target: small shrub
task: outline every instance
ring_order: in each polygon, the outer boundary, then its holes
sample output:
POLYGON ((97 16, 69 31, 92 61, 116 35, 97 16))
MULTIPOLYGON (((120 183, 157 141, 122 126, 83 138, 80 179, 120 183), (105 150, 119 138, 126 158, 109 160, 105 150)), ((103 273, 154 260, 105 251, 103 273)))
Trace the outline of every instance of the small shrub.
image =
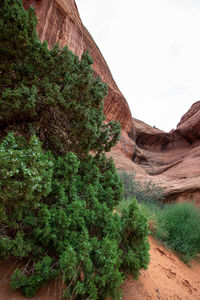
POLYGON ((140 206, 141 212, 145 215, 148 220, 148 224, 150 232, 150 234, 154 234, 157 229, 157 215, 161 209, 160 206, 157 205, 153 203, 154 204, 141 203, 139 204, 140 206))
POLYGON ((186 203, 178 203, 167 205, 161 210, 159 212, 157 216, 157 227, 156 236, 166 244, 166 245, 180 254, 184 261, 188 261, 196 256, 200 251, 200 213, 198 209, 191 203, 184 202, 186 203))
POLYGON ((138 279, 139 271, 141 269, 147 269, 149 262, 149 253, 148 232, 149 234, 148 228, 148 224, 147 219, 142 213, 139 207, 136 199, 134 198, 128 208, 122 211, 122 220, 124 223, 124 233, 122 241, 122 249, 124 249, 122 267, 125 272, 132 274, 135 279, 138 279))
POLYGON ((120 177, 124 185, 124 199, 118 204, 117 209, 120 213, 132 203, 134 196, 139 203, 141 212, 146 216, 151 233, 156 237, 165 243, 165 245, 176 251, 185 262, 187 262, 192 258, 196 257, 200 252, 200 214, 197 208, 192 203, 180 203, 182 204, 175 203, 166 205, 162 200, 164 199, 164 194, 162 189, 151 182, 143 184, 135 180, 135 176, 133 173, 119 172, 120 177))
POLYGON ((164 205, 162 201, 164 198, 164 194, 163 189, 151 182, 152 181, 148 182, 141 183, 135 179, 135 174, 133 173, 128 173, 124 171, 123 172, 119 171, 119 175, 123 183, 124 187, 124 198, 125 200, 129 199, 136 198, 139 203, 154 204, 161 207, 164 205))
MULTIPOLYGON (((9 133, 0 145, 0 161, 1 165, 0 172, 0 198, 1 208, 9 202, 9 205, 16 209, 24 205, 27 201, 32 203, 33 206, 35 201, 39 202, 43 196, 47 195, 51 192, 51 188, 53 168, 53 157, 48 153, 44 154, 42 150, 40 141, 34 134, 27 144, 26 140, 20 137, 15 137, 13 133, 9 133)), ((4 212, 2 211, 0 218, 4 215, 4 212)))
POLYGON ((119 203, 117 206, 117 208, 116 208, 119 213, 121 213, 125 208, 126 210, 131 203, 132 203, 133 199, 132 198, 126 199, 123 198, 119 203))

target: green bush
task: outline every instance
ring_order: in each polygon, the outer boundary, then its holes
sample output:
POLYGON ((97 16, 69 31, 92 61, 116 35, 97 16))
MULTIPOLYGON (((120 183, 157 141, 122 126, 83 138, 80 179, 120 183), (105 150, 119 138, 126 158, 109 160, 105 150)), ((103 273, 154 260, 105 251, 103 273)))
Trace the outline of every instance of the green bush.
POLYGON ((163 200, 164 200, 164 191, 158 186, 151 182, 147 182, 141 183, 135 179, 135 173, 128 173, 124 171, 119 171, 119 175, 123 183, 124 187, 124 196, 117 206, 117 210, 120 214, 124 209, 128 208, 133 201, 133 199, 137 199, 141 213, 147 218, 150 233, 154 234, 157 224, 157 220, 156 222, 158 212, 163 208, 165 204, 163 200))
POLYGON ((178 203, 167 205, 158 213, 157 218, 157 227, 156 236, 160 239, 169 247, 179 253, 184 261, 188 261, 195 256, 200 253, 200 213, 198 209, 191 203, 184 202, 186 203, 178 203))
MULTIPOLYGON (((33 194, 31 199, 24 197, 21 205, 17 204, 17 211, 15 201, 5 201, 6 197, 10 195, 11 189, 15 190, 15 185, 20 181, 13 171, 12 177, 12 184, 8 190, 4 188, 4 196, 1 200, 4 216, 1 225, 0 253, 2 258, 14 257, 27 260, 24 268, 15 270, 11 280, 11 286, 16 289, 20 288, 27 296, 31 297, 41 285, 49 279, 61 276, 67 287, 64 293, 68 298, 79 299, 78 297, 85 299, 104 299, 111 294, 116 300, 120 294, 119 289, 125 273, 131 273, 136 279, 141 268, 146 269, 149 261, 149 245, 147 239, 148 232, 146 219, 141 213, 135 200, 123 213, 121 218, 118 214, 113 214, 113 210, 120 200, 122 195, 122 186, 112 160, 107 160, 104 155, 94 157, 90 156, 80 161, 74 153, 70 152, 64 156, 56 158, 51 155, 50 166, 53 170, 49 181, 48 192, 44 189, 40 190, 40 200, 33 194), (84 280, 81 279, 81 272, 84 276, 84 280)), ((12 133, 2 141, 1 148, 11 140, 18 151, 29 154, 33 148, 32 143, 24 144, 24 150, 21 144, 21 139, 16 139, 12 133)), ((46 177, 46 156, 42 153, 41 144, 37 143, 37 160, 38 166, 43 165, 38 176, 42 179, 46 177)), ((22 172, 21 178, 26 184, 28 192, 32 185, 32 181, 27 181, 22 172)), ((7 172, 13 167, 11 159, 7 166, 7 172)), ((20 203, 20 191, 16 196, 16 201, 20 203)), ((3 188, 8 183, 4 182, 3 188)))
POLYGON ((120 125, 116 122, 103 123, 105 118, 103 114, 103 99, 107 93, 107 88, 106 84, 102 82, 100 78, 93 76, 92 63, 92 59, 87 52, 82 55, 81 60, 69 50, 67 46, 61 49, 55 44, 50 51, 46 42, 40 43, 35 29, 37 21, 32 8, 27 12, 23 9, 21 0, 1 0, 0 5, 0 72, 1 76, 0 85, 0 117, 1 135, 5 135, 12 130, 28 137, 34 133, 38 136, 47 150, 51 149, 54 154, 63 154, 71 151, 78 154, 79 156, 83 156, 91 151, 96 152, 108 151, 119 139, 120 125))
POLYGON ((124 200, 136 198, 139 203, 143 203, 151 205, 155 205, 161 207, 165 204, 161 201, 164 199, 164 192, 161 188, 150 181, 142 183, 141 183, 135 179, 135 174, 133 173, 128 173, 124 171, 119 171, 119 174, 124 186, 124 200))
POLYGON ((167 247, 169 247, 178 253, 182 259, 186 262, 195 257, 200 253, 200 214, 198 209, 191 203, 180 203, 182 204, 175 203, 168 205, 163 202, 164 196, 163 190, 150 182, 142 184, 135 180, 135 176, 133 173, 119 172, 120 177, 124 185, 124 197, 117 206, 117 210, 121 212, 125 209, 130 206, 134 198, 135 197, 139 203, 142 214, 146 216, 149 224, 149 228, 154 236, 164 242, 167 247))
MULTIPOLYGON (((13 205, 13 208, 17 209, 29 200, 33 206, 35 201, 39 202, 43 196, 50 194, 52 181, 53 165, 52 156, 48 153, 42 153, 41 144, 38 138, 33 134, 27 145, 24 139, 19 137, 16 139, 13 133, 9 133, 0 145, 0 160, 1 164, 0 175, 0 197, 2 205, 8 203, 13 205)), ((0 217, 0 219, 4 214, 4 212, 0 217)))
POLYGON ((25 11, 20 0, 1 0, 0 5, 0 124, 1 128, 0 135, 0 257, 6 259, 12 256, 21 261, 21 267, 14 272, 11 279, 12 288, 19 289, 29 297, 33 296, 39 287, 49 279, 62 278, 65 287, 64 296, 68 299, 105 299, 109 295, 116 299, 120 298, 120 286, 127 271, 137 277, 141 268, 147 268, 149 260, 147 234, 147 221, 141 213, 136 202, 132 203, 121 216, 112 212, 122 199, 123 187, 112 160, 106 158, 105 154, 120 138, 120 124, 113 122, 104 125, 103 100, 106 94, 106 86, 99 78, 95 78, 91 67, 92 61, 88 53, 84 53, 80 61, 67 47, 60 49, 58 45, 49 50, 46 42, 40 43, 35 30, 36 22, 33 9, 25 11))
POLYGON ((125 272, 131 273, 136 280, 138 278, 139 270, 142 268, 146 270, 149 262, 149 257, 148 250, 149 252, 148 233, 149 233, 148 229, 148 225, 147 218, 142 214, 140 210, 136 199, 134 198, 128 208, 122 211, 122 222, 124 219, 124 229, 125 234, 122 241, 122 248, 125 250, 124 253, 122 265, 125 272))

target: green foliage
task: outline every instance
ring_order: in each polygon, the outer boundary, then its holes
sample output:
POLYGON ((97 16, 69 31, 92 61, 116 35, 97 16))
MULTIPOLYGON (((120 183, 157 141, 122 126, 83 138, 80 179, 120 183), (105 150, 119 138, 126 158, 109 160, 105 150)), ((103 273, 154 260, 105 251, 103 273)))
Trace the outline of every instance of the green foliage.
POLYGON ((140 207, 143 214, 151 221, 156 221, 155 219, 156 215, 160 212, 161 209, 160 206, 153 203, 154 204, 146 203, 140 203, 140 207))
POLYGON ((200 214, 198 209, 191 203, 175 203, 168 205, 161 201, 164 199, 163 190, 151 183, 151 182, 143 185, 136 181, 133 174, 124 172, 120 172, 119 174, 124 186, 124 197, 117 206, 117 210, 120 212, 127 209, 134 201, 134 196, 138 200, 140 208, 140 212, 147 218, 150 230, 152 234, 163 242, 168 247, 169 247, 178 253, 182 259, 186 262, 199 255, 200 251, 200 214))
POLYGON ((45 256, 42 260, 36 263, 33 269, 34 273, 33 275, 28 277, 29 276, 24 275, 19 269, 16 269, 11 278, 11 286, 13 289, 17 289, 21 288, 22 292, 28 296, 26 297, 31 297, 34 295, 38 288, 38 286, 45 282, 49 279, 52 279, 56 277, 57 273, 52 268, 52 260, 49 256, 45 256))
POLYGON ((135 178, 135 174, 133 173, 128 173, 124 171, 120 171, 119 174, 124 186, 124 199, 126 200, 134 198, 136 198, 139 203, 144 203, 158 206, 163 207, 163 205, 162 201, 164 198, 164 194, 163 189, 151 182, 146 182, 142 184, 138 181, 135 178))
POLYGON ((24 266, 14 271, 11 280, 12 288, 19 289, 29 297, 33 296, 39 287, 49 279, 62 278, 65 288, 64 295, 69 299, 105 299, 109 295, 116 299, 120 299, 120 286, 126 273, 130 272, 137 278, 140 268, 146 268, 148 263, 147 222, 139 210, 136 202, 132 203, 121 216, 112 212, 122 199, 123 187, 112 160, 106 158, 104 152, 109 150, 119 139, 120 127, 118 123, 111 122, 104 125, 103 99, 106 94, 106 86, 99 78, 95 78, 91 67, 92 61, 87 52, 83 54, 81 60, 66 48, 60 49, 57 44, 50 51, 45 43, 40 42, 35 31, 36 21, 33 10, 25 11, 20 0, 2 0, 0 4, 0 117, 0 213, 0 258, 16 257, 24 266))
MULTIPOLYGON (((16 185, 19 181, 18 173, 14 172, 11 183, 4 181, 1 186, 3 191, 0 202, 4 217, 1 224, 1 232, 0 249, 1 257, 6 258, 13 256, 19 259, 27 259, 25 270, 16 270, 12 277, 11 284, 12 288, 19 288, 28 296, 32 296, 41 285, 49 279, 61 276, 67 287, 64 294, 69 298, 75 299, 79 297, 93 299, 104 299, 111 294, 115 299, 119 298, 120 292, 119 288, 122 282, 125 273, 130 272, 137 278, 140 268, 146 268, 149 260, 147 236, 148 232, 146 220, 139 210, 136 201, 129 206, 121 217, 117 214, 113 214, 113 210, 122 198, 123 189, 122 184, 111 159, 107 160, 104 154, 93 156, 89 155, 81 160, 72 152, 56 158, 50 153, 44 153, 36 137, 32 136, 29 143, 25 143, 23 139, 12 134, 8 134, 2 142, 0 147, 5 151, 5 146, 8 154, 18 156, 19 168, 24 164, 32 176, 32 170, 38 171, 40 182, 44 179, 47 187, 32 192, 33 182, 21 171, 21 179, 28 192, 21 198, 21 190, 16 191, 16 197, 12 198, 16 185), (33 166, 26 163, 27 156, 31 154, 35 157, 33 166), (49 178, 47 178, 47 166, 49 166, 49 178), (83 273, 84 280, 80 278, 83 273)), ((5 166, 9 170, 13 169, 13 161, 11 156, 5 166)), ((1 155, 0 163, 8 158, 1 155)))
MULTIPOLYGON (((64 156, 52 159, 51 164, 52 172, 48 194, 44 188, 40 192, 40 201, 35 203, 36 195, 31 203, 29 197, 23 197, 23 205, 17 205, 17 212, 10 213, 16 204, 1 197, 1 204, 3 203, 5 217, 1 229, 0 252, 2 257, 14 256, 20 259, 25 258, 29 259, 25 270, 16 270, 12 277, 11 284, 13 288, 20 288, 28 296, 32 296, 41 284, 52 277, 61 276, 67 287, 66 294, 71 297, 79 297, 95 299, 105 298, 109 294, 114 295, 122 282, 123 277, 120 271, 122 251, 120 245, 122 232, 120 232, 121 224, 120 216, 111 212, 122 196, 122 186, 111 160, 107 160, 104 155, 96 157, 89 156, 81 162, 74 153, 70 152, 64 156), (81 271, 84 275, 84 282, 80 281, 81 271)), ((39 167, 46 157, 41 155, 41 148, 38 148, 37 162, 39 167)), ((11 134, 2 141, 3 146, 11 136, 16 149, 20 148, 14 136, 11 134)), ((34 147, 29 143, 19 150, 28 153, 34 147)), ((40 168, 40 178, 45 178, 46 168, 40 168)), ((13 177, 13 187, 20 179, 13 177)), ((28 189, 32 187, 32 181, 26 183, 28 189)), ((7 196, 6 188, 3 195, 7 196)))
POLYGON ((5 206, 9 203, 10 208, 17 209, 28 201, 34 205, 36 201, 39 202, 43 196, 45 196, 49 194, 51 190, 51 185, 53 169, 53 164, 51 155, 48 153, 44 154, 41 148, 41 144, 36 136, 32 136, 28 144, 24 145, 25 141, 21 137, 15 138, 14 134, 10 132, 0 145, 0 160, 1 164, 0 175, 0 191, 1 207, 2 213, 0 218, 4 215, 3 206, 5 206))
POLYGON ((125 235, 124 233, 122 244, 122 248, 125 249, 124 253, 122 266, 124 271, 132 274, 135 279, 138 279, 139 269, 147 269, 149 261, 149 255, 148 250, 149 252, 148 233, 149 233, 148 229, 148 225, 146 217, 142 214, 140 210, 136 199, 134 198, 129 207, 122 212, 122 221, 124 221, 124 229, 125 235))
POLYGON ((191 203, 185 203, 177 203, 165 206, 159 213, 157 217, 157 227, 156 236, 160 239, 169 247, 179 253, 184 261, 188 261, 195 256, 200 253, 200 214, 198 209, 191 203))
POLYGON ((38 38, 35 29, 37 21, 32 8, 27 13, 22 6, 22 1, 6 0, 2 0, 0 6, 0 13, 1 17, 0 24, 0 72, 1 76, 0 85, 0 124, 4 129, 2 133, 12 129, 28 136, 34 131, 47 149, 51 149, 55 153, 61 154, 72 151, 80 156, 87 154, 91 151, 99 152, 108 151, 119 139, 120 127, 119 123, 110 122, 107 124, 103 124, 104 119, 103 110, 103 98, 106 96, 107 90, 106 84, 99 79, 93 76, 93 71, 91 66, 93 62, 88 53, 83 53, 80 61, 67 47, 60 49, 57 44, 49 51, 46 42, 41 43, 38 38))

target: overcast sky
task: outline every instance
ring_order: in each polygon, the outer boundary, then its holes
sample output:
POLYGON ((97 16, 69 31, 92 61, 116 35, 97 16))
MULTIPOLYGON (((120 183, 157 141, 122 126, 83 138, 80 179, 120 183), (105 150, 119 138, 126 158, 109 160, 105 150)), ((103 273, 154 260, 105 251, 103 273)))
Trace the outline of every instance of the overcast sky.
POLYGON ((200 99, 200 0, 81 0, 75 0, 83 23, 90 32, 103 55, 119 88, 128 102, 133 116, 149 124, 165 131, 169 131, 176 127, 182 115, 189 109, 192 104, 200 99))

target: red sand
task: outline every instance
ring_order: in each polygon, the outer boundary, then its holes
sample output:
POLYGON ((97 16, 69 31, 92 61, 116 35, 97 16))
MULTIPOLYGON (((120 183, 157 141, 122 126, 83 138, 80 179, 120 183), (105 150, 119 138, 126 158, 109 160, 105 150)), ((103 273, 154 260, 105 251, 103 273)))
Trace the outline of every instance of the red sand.
POLYGON ((131 279, 126 280, 123 286, 123 300, 159 300, 200 300, 200 263, 194 262, 191 267, 188 266, 181 261, 175 254, 170 251, 166 250, 163 246, 159 245, 151 236, 149 239, 151 247, 150 252, 151 259, 149 267, 147 271, 142 271, 139 280, 135 281, 131 279))

